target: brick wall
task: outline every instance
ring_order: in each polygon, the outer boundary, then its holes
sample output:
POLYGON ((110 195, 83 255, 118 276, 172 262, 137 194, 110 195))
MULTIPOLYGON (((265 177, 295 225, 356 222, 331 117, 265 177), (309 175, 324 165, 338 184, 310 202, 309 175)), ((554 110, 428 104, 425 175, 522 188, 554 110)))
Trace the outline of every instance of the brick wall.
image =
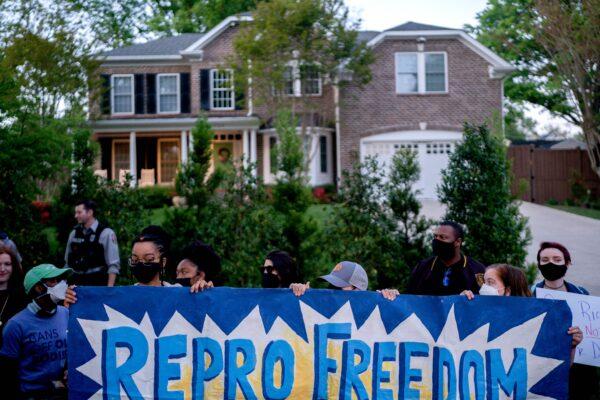
POLYGON ((351 164, 351 153, 359 150, 361 138, 379 133, 419 129, 419 123, 426 122, 428 130, 437 129, 441 130, 460 131, 464 122, 482 123, 502 109, 501 80, 493 80, 489 78, 488 63, 458 40, 448 39, 426 40, 424 51, 447 51, 448 75, 448 94, 396 94, 394 53, 405 51, 417 51, 417 42, 413 39, 401 39, 393 38, 385 40, 373 48, 376 60, 372 66, 373 80, 362 89, 352 85, 342 88, 340 116, 341 124, 340 134, 341 140, 340 152, 342 169, 349 168, 351 164))

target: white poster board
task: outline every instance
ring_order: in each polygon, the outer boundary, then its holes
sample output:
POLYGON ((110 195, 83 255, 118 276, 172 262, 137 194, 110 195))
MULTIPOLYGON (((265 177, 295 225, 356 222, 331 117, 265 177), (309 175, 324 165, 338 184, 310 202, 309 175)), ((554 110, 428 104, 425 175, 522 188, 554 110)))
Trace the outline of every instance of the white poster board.
POLYGON ((568 304, 572 312, 573 318, 572 326, 578 326, 582 331, 583 335, 583 339, 576 349, 574 362, 593 366, 600 367, 600 297, 577 294, 560 291, 536 288, 536 297, 540 298, 560 300, 565 300, 568 304))

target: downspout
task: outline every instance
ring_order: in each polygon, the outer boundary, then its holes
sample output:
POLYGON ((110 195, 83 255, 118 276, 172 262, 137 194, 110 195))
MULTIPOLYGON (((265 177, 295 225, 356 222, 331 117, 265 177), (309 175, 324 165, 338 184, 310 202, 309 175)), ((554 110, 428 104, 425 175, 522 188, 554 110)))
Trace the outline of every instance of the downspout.
POLYGON ((340 146, 340 120, 339 91, 339 81, 337 76, 334 80, 333 89, 334 98, 335 114, 335 139, 336 147, 335 145, 336 168, 336 189, 339 186, 341 178, 341 169, 340 146))

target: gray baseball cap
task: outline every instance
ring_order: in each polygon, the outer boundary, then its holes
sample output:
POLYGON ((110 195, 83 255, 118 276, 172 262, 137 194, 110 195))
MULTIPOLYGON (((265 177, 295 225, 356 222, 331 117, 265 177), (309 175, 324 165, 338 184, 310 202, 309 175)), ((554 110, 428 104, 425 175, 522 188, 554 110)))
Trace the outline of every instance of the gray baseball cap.
POLYGON ((327 275, 321 276, 321 278, 327 281, 331 284, 337 287, 343 288, 351 285, 360 290, 367 290, 368 284, 368 278, 366 272, 362 266, 357 263, 349 261, 342 261, 336 265, 331 273, 327 275))

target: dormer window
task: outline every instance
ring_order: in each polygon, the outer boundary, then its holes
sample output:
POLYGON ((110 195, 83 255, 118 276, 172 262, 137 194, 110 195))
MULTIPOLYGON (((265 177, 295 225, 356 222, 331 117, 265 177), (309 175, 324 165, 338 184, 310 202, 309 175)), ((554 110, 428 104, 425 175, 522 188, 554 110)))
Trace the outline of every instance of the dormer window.
POLYGON ((133 74, 116 74, 111 76, 112 81, 111 86, 112 102, 111 100, 112 108, 111 113, 117 115, 126 115, 134 113, 134 89, 133 74))

